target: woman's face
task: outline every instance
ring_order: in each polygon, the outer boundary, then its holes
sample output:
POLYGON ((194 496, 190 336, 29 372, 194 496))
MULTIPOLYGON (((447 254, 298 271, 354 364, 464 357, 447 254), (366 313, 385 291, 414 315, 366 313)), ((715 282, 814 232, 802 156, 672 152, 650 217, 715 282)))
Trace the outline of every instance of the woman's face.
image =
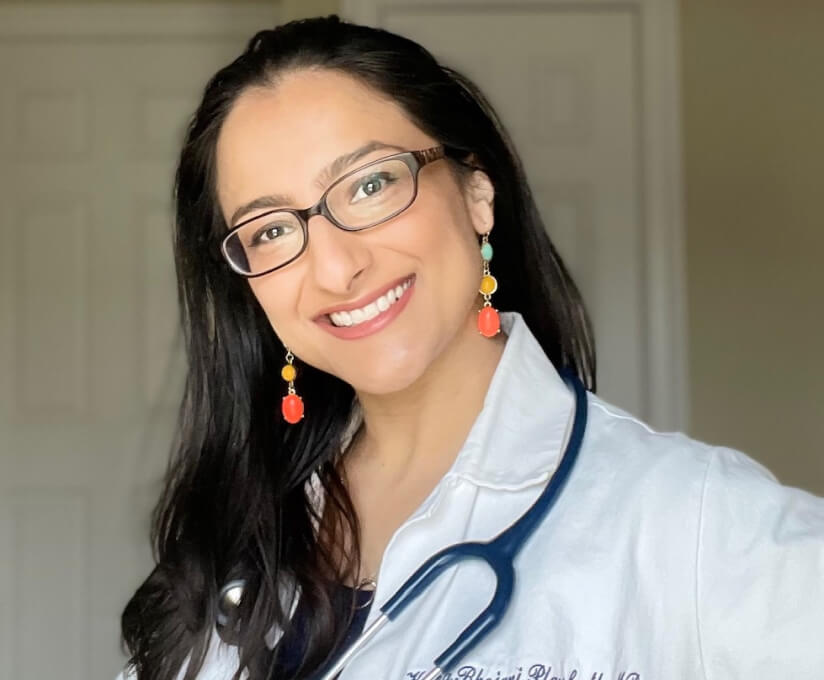
MULTIPOLYGON (((445 160, 437 160, 420 169, 417 199, 406 211, 384 223, 361 232, 344 232, 321 215, 310 218, 308 247, 298 259, 277 271, 249 280, 249 285, 281 341, 301 360, 344 380, 360 392, 384 394, 407 388, 425 373, 428 366, 453 342, 469 339, 474 332, 481 267, 478 236, 492 228, 492 186, 482 172, 461 180, 445 160), (391 289, 407 286, 400 299, 361 327, 351 326, 342 334, 334 325, 329 312, 365 307, 391 289)), ((329 184, 345 172, 398 151, 427 149, 438 142, 417 128, 394 103, 352 77, 330 70, 300 70, 283 75, 274 86, 250 89, 239 96, 222 127, 217 143, 217 193, 223 216, 230 227, 267 211, 264 207, 231 219, 236 210, 258 198, 278 194, 289 198, 287 207, 304 208, 315 203, 329 184), (375 147, 329 176, 325 172, 335 160, 368 146, 375 147)))

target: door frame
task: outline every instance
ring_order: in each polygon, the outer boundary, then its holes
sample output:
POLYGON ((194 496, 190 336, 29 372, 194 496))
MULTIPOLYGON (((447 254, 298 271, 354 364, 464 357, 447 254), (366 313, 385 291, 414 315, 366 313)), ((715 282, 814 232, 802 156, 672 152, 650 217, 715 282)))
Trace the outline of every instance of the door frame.
POLYGON ((500 11, 546 7, 565 11, 590 9, 594 12, 612 8, 632 11, 639 21, 639 64, 641 121, 641 208, 644 222, 645 300, 645 390, 646 418, 657 428, 687 431, 689 424, 689 404, 685 244, 683 201, 680 52, 678 0, 531 0, 514 2, 505 0, 427 0, 423 2, 408 0, 341 0, 341 14, 358 23, 381 25, 392 11, 448 10, 452 8, 480 8, 500 11))

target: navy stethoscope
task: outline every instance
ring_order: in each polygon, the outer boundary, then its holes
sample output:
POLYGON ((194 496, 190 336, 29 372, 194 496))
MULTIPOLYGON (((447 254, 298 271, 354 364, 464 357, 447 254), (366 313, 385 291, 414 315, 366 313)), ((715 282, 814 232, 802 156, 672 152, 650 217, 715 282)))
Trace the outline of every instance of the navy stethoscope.
MULTIPOLYGON (((568 442, 557 468, 544 489, 527 511, 511 525, 495 537, 485 542, 463 542, 448 547, 431 556, 415 571, 379 609, 380 614, 361 634, 357 639, 318 680, 332 680, 338 676, 349 662, 386 624, 399 616, 442 572, 464 560, 474 559, 486 562, 496 576, 496 588, 489 604, 434 661, 434 667, 421 680, 431 680, 450 671, 498 625, 507 609, 513 593, 515 577, 514 558, 554 505, 566 483, 577 458, 586 428, 587 416, 587 397, 585 387, 572 371, 566 369, 560 374, 575 394, 575 415, 568 442)), ((242 590, 242 582, 235 581, 222 588, 220 601, 236 605, 242 590)))

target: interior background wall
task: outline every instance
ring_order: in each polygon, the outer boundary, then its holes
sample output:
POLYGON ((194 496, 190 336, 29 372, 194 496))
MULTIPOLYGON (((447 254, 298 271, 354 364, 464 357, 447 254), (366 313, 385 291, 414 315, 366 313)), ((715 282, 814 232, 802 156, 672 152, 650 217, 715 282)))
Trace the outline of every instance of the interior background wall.
POLYGON ((819 74, 824 58, 824 3, 801 0, 681 0, 683 91, 691 399, 691 435, 734 446, 760 459, 785 482, 824 494, 824 265, 824 212, 822 191, 824 179, 824 85, 819 74))

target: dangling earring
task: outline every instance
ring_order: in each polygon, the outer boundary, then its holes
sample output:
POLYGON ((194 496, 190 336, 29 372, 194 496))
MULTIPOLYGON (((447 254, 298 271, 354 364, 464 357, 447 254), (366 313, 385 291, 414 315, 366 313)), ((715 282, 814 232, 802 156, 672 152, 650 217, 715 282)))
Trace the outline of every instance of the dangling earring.
POLYGON ((497 310, 492 307, 491 297, 497 290, 497 280, 490 273, 489 263, 493 255, 493 249, 488 241, 489 231, 482 236, 481 253, 483 261, 483 276, 479 289, 484 298, 484 306, 479 310, 478 323, 479 332, 486 337, 491 338, 500 332, 500 318, 497 310))
POLYGON ((294 356, 287 348, 286 363, 283 367, 281 373, 282 377, 288 384, 288 394, 282 398, 282 414, 285 421, 291 424, 297 424, 304 416, 304 405, 301 397, 296 394, 294 383, 297 373, 296 369, 293 364, 294 356))

